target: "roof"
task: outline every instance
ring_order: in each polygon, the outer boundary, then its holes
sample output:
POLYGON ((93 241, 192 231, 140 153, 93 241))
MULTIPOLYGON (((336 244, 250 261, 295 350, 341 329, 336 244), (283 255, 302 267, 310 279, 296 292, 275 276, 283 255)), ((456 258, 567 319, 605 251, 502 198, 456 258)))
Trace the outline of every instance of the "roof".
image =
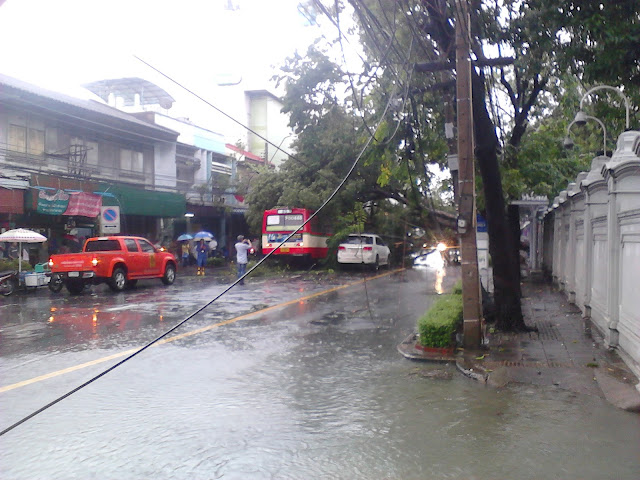
POLYGON ((280 103, 282 103, 282 99, 267 90, 261 89, 263 90, 246 90, 244 94, 250 97, 269 97, 279 102, 280 103))
POLYGON ((225 146, 229 149, 244 156, 245 158, 256 161, 261 163, 265 163, 265 159, 261 157, 250 152, 244 150, 232 144, 225 144, 225 146))
POLYGON ((131 115, 97 101, 80 99, 57 92, 46 89, 0 73, 0 103, 10 104, 17 107, 29 105, 35 110, 42 112, 53 112, 59 115, 71 117, 77 120, 94 123, 99 119, 102 126, 110 126, 114 128, 122 127, 122 122, 126 122, 131 127, 137 128, 143 132, 137 132, 130 129, 128 133, 137 134, 143 133, 147 135, 152 134, 159 140, 174 141, 178 133, 167 128, 148 123, 131 115), (30 96, 35 97, 33 102, 30 96))
POLYGON ((126 106, 133 106, 135 103, 135 96, 137 93, 140 97, 139 101, 141 105, 157 104, 166 109, 170 109, 175 99, 168 92, 153 83, 138 77, 127 77, 129 78, 106 79, 88 83, 83 85, 86 88, 97 95, 105 101, 108 101, 109 95, 113 94, 117 97, 123 97, 126 106))

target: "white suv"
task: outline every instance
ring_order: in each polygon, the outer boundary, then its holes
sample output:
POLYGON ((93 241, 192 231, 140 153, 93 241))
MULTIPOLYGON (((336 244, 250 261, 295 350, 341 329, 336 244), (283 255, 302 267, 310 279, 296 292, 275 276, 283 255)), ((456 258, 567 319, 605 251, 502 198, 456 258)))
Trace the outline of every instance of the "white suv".
POLYGON ((339 246, 337 254, 337 261, 341 264, 366 264, 371 265, 377 270, 380 265, 389 265, 390 250, 378 235, 370 234, 350 234, 339 246))

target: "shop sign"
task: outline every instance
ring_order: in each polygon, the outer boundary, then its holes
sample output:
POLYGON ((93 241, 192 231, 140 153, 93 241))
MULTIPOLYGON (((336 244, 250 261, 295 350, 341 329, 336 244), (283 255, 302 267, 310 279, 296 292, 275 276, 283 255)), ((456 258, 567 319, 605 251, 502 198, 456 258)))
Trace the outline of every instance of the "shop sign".
POLYGON ((64 215, 75 215, 89 217, 93 218, 101 214, 102 197, 99 195, 83 192, 78 192, 76 193, 71 193, 67 208, 63 214, 64 215))
POLYGON ((62 215, 68 207, 70 195, 61 190, 57 190, 55 194, 49 195, 44 190, 40 190, 37 199, 37 212, 42 214, 53 215, 62 215))

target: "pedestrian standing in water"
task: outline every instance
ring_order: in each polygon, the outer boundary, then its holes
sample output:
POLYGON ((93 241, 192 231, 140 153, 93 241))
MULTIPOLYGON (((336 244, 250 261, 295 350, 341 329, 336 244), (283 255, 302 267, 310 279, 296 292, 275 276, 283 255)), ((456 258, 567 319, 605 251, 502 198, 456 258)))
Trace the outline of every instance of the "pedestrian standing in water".
POLYGON ((204 239, 201 239, 196 248, 197 258, 197 267, 198 265, 197 275, 205 276, 205 267, 208 255, 209 248, 204 239))
MULTIPOLYGON (((237 265, 237 278, 241 278, 245 274, 248 261, 248 257, 247 253, 252 247, 251 243, 247 238, 246 240, 242 234, 237 237, 238 242, 235 244, 237 265)), ((240 285, 244 285, 243 279, 240 283, 240 285)))

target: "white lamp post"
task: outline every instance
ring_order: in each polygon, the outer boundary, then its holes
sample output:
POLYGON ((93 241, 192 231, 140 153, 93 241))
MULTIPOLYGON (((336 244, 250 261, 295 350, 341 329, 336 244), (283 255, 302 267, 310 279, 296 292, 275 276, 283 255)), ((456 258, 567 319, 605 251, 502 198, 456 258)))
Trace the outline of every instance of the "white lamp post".
POLYGON ((626 127, 627 131, 630 127, 630 122, 629 118, 630 112, 630 104, 629 100, 619 88, 614 87, 606 85, 601 85, 592 88, 585 93, 580 102, 580 110, 576 116, 576 120, 579 124, 583 125, 586 123, 586 119, 583 119, 580 115, 582 115, 586 116, 583 111, 583 105, 585 100, 590 94, 603 89, 612 90, 619 94, 623 99, 625 104, 626 114, 626 127), (581 120, 578 120, 579 116, 581 120))

